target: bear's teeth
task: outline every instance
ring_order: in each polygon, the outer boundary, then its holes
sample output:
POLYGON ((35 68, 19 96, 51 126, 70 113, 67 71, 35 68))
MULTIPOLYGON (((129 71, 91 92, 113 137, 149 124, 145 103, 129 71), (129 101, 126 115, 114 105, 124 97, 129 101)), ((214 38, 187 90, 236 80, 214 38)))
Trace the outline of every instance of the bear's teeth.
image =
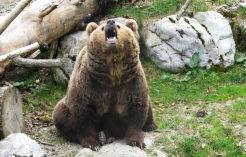
POLYGON ((107 36, 107 44, 115 44, 117 41, 116 37, 112 37, 108 38, 107 36))

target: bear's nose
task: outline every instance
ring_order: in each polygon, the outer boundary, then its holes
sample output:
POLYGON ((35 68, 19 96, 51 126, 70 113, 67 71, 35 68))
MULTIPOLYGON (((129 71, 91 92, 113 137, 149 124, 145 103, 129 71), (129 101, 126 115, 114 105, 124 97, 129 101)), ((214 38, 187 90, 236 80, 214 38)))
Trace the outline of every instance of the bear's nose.
POLYGON ((107 25, 112 26, 116 23, 115 22, 114 20, 108 20, 107 23, 107 25))

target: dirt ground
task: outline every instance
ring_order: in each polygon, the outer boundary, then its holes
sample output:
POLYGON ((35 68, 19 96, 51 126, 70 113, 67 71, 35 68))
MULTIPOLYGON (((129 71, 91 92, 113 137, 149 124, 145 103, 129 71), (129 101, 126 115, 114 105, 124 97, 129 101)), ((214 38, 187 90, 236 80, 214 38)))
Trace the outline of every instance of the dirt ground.
POLYGON ((19 1, 20 0, 1 0, 0 3, 0 16, 6 15, 8 13, 14 8, 19 1))

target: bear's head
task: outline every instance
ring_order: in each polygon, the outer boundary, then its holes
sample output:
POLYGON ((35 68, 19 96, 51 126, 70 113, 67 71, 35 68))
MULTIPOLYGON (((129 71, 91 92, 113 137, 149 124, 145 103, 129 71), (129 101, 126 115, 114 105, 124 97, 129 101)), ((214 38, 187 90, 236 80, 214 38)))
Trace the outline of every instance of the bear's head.
POLYGON ((138 28, 137 23, 134 21, 136 20, 128 19, 125 24, 118 23, 113 20, 108 20, 106 23, 99 26, 95 23, 89 23, 86 29, 88 37, 87 48, 88 52, 93 54, 97 54, 97 57, 106 57, 107 55, 118 54, 122 54, 124 53, 126 55, 132 53, 139 53, 139 49, 138 42, 136 39, 135 35, 137 32, 138 28))

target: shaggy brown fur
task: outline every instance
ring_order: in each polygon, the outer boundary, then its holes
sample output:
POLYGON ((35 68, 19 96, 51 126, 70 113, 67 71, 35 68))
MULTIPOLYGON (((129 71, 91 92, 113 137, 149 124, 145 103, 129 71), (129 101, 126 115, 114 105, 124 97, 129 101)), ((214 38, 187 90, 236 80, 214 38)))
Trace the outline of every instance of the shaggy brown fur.
POLYGON ((53 113, 53 119, 56 127, 63 137, 71 141, 79 143, 84 147, 90 148, 94 150, 99 150, 101 145, 98 139, 98 133, 103 131, 107 138, 113 137, 116 138, 125 138, 128 145, 137 146, 141 148, 145 147, 143 134, 142 130, 147 131, 155 130, 157 126, 153 119, 150 99, 148 93, 148 88, 144 73, 139 58, 139 45, 134 35, 137 31, 137 23, 133 20, 128 20, 125 25, 109 20, 107 23, 100 26, 94 23, 90 23, 87 27, 88 41, 87 46, 83 48, 77 58, 73 72, 70 79, 66 96, 58 102, 53 113))

